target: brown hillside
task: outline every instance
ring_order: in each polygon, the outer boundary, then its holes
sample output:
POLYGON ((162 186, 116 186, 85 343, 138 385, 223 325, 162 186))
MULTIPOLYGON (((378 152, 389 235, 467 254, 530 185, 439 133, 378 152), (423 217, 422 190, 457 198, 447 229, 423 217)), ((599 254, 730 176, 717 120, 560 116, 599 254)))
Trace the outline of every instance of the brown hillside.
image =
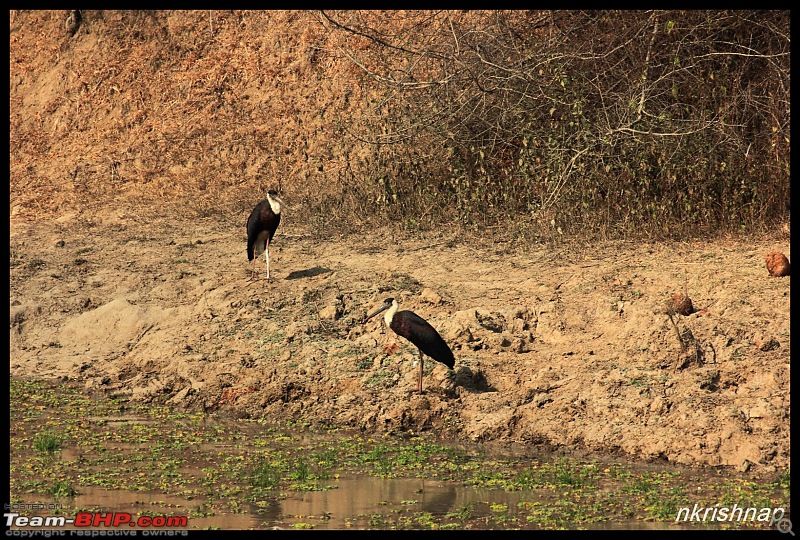
POLYGON ((165 202, 190 199, 194 211, 218 213, 231 208, 241 211, 268 188, 279 185, 300 200, 324 177, 330 185, 352 156, 338 152, 342 137, 338 117, 357 114, 356 104, 366 99, 351 69, 332 53, 335 49, 314 12, 206 12, 86 11, 81 25, 72 37, 63 29, 69 11, 11 12, 11 215, 30 218, 72 210, 89 211, 117 201, 131 201, 137 213, 160 209, 165 202))

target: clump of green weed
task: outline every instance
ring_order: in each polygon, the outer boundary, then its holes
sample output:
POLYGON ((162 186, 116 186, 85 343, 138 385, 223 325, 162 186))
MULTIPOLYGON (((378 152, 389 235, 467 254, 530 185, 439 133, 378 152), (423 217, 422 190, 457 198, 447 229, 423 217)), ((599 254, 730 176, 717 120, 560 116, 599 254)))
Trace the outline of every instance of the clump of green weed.
POLYGON ((61 450, 61 437, 57 434, 51 431, 42 431, 36 435, 33 441, 34 449, 39 452, 48 454, 52 454, 61 450))
POLYGON ((253 467, 250 474, 250 483, 252 487, 267 489, 272 490, 277 489, 281 481, 281 471, 265 459, 261 459, 253 467))
POLYGON ((66 480, 56 480, 50 488, 49 492, 53 497, 57 499, 74 497, 78 493, 72 485, 66 480))
POLYGON ((585 465, 578 463, 573 463, 568 460, 559 460, 554 463, 551 474, 551 479, 552 483, 558 486, 569 486, 577 488, 584 487, 593 487, 595 484, 595 480, 598 471, 596 465, 585 465))

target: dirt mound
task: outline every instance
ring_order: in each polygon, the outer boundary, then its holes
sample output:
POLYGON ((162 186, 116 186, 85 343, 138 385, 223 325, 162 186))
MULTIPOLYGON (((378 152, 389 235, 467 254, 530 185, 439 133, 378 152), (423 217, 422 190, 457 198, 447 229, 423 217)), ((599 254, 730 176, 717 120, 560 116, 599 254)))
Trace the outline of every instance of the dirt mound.
POLYGON ((238 415, 349 426, 375 432, 435 430, 445 437, 523 442, 696 465, 779 468, 789 465, 790 328, 788 279, 771 279, 764 270, 764 256, 773 246, 766 243, 702 243, 662 246, 613 243, 582 251, 516 250, 509 246, 476 247, 445 236, 398 240, 389 231, 370 237, 318 244, 288 217, 273 246, 273 281, 265 282, 263 261, 259 261, 260 281, 249 281, 243 226, 211 221, 139 223, 132 219, 108 217, 89 221, 69 217, 58 224, 11 222, 11 374, 84 379, 88 388, 125 396, 238 415), (452 374, 438 362, 425 362, 425 394, 416 396, 416 348, 386 329, 380 317, 363 324, 364 315, 389 295, 430 321, 453 347, 457 361, 452 374), (675 289, 692 297, 696 311, 684 317, 665 308, 675 289))

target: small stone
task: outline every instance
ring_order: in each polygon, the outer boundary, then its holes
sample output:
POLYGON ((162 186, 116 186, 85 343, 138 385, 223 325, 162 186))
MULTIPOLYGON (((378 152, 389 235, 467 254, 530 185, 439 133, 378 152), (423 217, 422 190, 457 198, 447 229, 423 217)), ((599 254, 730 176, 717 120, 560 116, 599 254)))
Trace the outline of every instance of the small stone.
POLYGON ((339 315, 339 311, 336 305, 329 305, 322 309, 319 313, 319 317, 324 320, 333 320, 337 319, 339 315))
POLYGON ((785 255, 777 251, 767 254, 765 259, 766 265, 770 276, 775 277, 784 277, 790 275, 790 265, 789 261, 785 255))
POLYGON ((686 316, 694 313, 694 308, 691 299, 687 296, 681 293, 674 293, 667 303, 667 308, 671 311, 678 314, 686 316))
POLYGON ((442 297, 430 288, 426 288, 421 291, 420 296, 421 300, 435 305, 439 305, 442 301, 442 297))

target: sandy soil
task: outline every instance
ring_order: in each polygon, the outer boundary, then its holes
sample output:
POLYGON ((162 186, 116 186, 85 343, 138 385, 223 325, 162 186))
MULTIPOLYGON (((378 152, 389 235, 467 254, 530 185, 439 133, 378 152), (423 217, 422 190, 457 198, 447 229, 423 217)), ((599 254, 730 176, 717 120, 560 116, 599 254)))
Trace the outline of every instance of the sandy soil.
POLYGON ((387 231, 361 237, 316 240, 287 214, 272 246, 272 281, 266 282, 264 259, 258 261, 259 280, 251 281, 245 250, 245 214, 220 221, 143 220, 122 210, 89 216, 71 212, 51 220, 10 219, 10 367, 12 376, 63 377, 84 381, 88 390, 228 414, 362 428, 368 432, 435 431, 448 438, 540 444, 575 451, 692 465, 770 471, 788 468, 790 456, 790 278, 769 277, 764 256, 775 248, 790 257, 788 235, 769 241, 641 245, 617 243, 582 249, 531 249, 492 241, 481 244, 443 233, 413 239, 396 237, 387 231), (364 315, 390 296, 431 322, 455 350, 455 371, 427 360, 423 395, 416 395, 415 347, 387 330, 379 317, 363 324, 364 315), (688 316, 666 314, 665 302, 676 291, 689 295, 696 311, 688 316))

